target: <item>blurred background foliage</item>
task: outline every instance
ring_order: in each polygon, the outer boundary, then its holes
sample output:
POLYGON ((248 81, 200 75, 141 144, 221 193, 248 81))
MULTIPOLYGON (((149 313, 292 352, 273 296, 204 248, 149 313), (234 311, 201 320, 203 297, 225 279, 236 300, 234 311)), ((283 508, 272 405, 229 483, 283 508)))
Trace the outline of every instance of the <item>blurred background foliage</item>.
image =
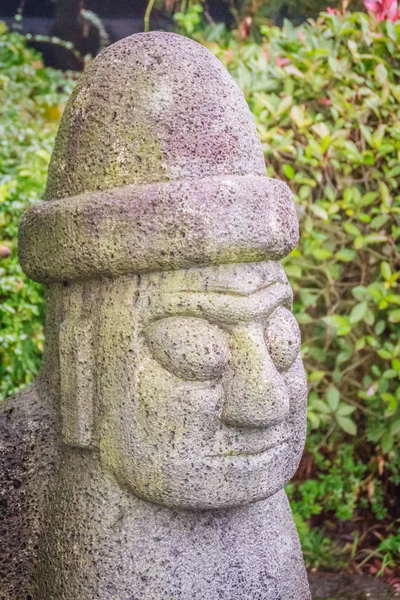
POLYGON ((45 68, 39 54, 27 48, 24 38, 16 33, 8 33, 4 24, 0 22, 0 398, 10 395, 30 382, 37 372, 43 348, 43 334, 42 329, 44 306, 41 286, 26 279, 19 266, 17 256, 17 232, 19 216, 33 203, 37 202, 43 192, 47 174, 47 168, 61 112, 67 97, 72 89, 73 79, 58 71, 45 68))
MULTIPOLYGON (((176 30, 206 45, 226 66, 242 90, 254 115, 262 143, 268 175, 285 180, 294 192, 301 229, 300 244, 284 263, 295 294, 295 313, 302 329, 304 359, 309 380, 308 442, 297 476, 287 487, 309 568, 366 570, 400 584, 400 507, 397 499, 400 494, 400 308, 399 270, 400 206, 400 20, 377 20, 376 16, 357 10, 358 4, 327 7, 320 1, 271 3, 255 0, 231 3, 232 23, 215 23, 205 2, 162 0, 157 6, 173 19, 176 30), (298 21, 311 14, 314 18, 297 26, 287 19, 280 28, 271 19, 279 20, 278 7, 292 7, 298 21)), ((46 170, 60 114, 74 83, 74 76, 43 67, 40 56, 27 47, 23 36, 0 29, 0 257, 1 320, 0 333, 0 393, 3 397, 25 386, 36 375, 43 344, 43 304, 41 287, 25 279, 17 263, 16 240, 18 217, 31 204, 39 200, 45 184, 46 170)))

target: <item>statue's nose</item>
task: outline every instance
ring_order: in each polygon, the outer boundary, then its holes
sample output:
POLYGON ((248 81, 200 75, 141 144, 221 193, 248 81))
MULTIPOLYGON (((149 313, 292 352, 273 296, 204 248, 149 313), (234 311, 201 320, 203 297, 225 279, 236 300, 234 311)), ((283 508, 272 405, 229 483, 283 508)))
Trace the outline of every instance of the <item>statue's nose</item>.
POLYGON ((289 395, 284 379, 277 369, 270 356, 266 347, 262 325, 253 323, 237 327, 231 332, 232 346, 232 358, 229 371, 224 382, 225 400, 221 419, 227 424, 238 427, 264 428, 280 423, 289 415, 289 395))

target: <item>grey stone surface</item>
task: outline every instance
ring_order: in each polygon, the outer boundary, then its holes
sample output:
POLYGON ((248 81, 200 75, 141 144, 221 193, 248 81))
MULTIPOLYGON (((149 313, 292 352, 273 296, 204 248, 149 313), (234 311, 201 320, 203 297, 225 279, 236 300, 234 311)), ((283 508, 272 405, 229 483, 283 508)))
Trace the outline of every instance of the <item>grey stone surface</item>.
POLYGON ((28 276, 47 284, 46 348, 38 383, 0 407, 0 493, 1 527, 7 551, 0 556, 0 600, 310 600, 310 595, 298 538, 283 487, 296 470, 305 441, 306 380, 299 352, 300 332, 291 311, 292 293, 279 261, 296 245, 298 233, 293 203, 286 185, 266 178, 261 147, 244 98, 221 64, 200 45, 170 33, 137 34, 110 47, 93 62, 78 84, 64 113, 49 172, 45 203, 27 210, 20 225, 20 260, 28 276))

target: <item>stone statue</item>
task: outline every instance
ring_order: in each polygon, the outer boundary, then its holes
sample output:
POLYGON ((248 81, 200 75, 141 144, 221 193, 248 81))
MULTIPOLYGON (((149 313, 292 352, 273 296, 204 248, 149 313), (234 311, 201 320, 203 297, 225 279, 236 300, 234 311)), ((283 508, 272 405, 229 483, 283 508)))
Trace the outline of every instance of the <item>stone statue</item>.
POLYGON ((154 32, 134 35, 111 46, 92 62, 80 79, 64 112, 51 162, 44 202, 29 209, 20 221, 20 265, 29 277, 47 285, 46 349, 38 383, 2 404, 0 418, 0 498, 2 538, 0 600, 309 600, 310 595, 299 542, 283 486, 295 474, 305 440, 306 382, 300 354, 299 328, 291 312, 292 294, 279 260, 292 250, 299 236, 295 208, 287 186, 266 176, 262 150, 245 99, 225 69, 207 49, 188 39, 171 33, 154 32))

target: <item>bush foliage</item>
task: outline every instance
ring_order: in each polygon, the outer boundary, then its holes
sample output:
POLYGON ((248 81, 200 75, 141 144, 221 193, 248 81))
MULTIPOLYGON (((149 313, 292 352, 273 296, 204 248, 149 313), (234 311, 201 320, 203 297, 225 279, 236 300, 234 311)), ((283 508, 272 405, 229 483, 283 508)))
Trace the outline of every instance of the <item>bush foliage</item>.
POLYGON ((301 242, 285 263, 285 267, 295 291, 295 312, 302 328, 304 357, 310 388, 308 416, 310 431, 305 455, 296 482, 289 485, 292 504, 299 519, 307 520, 323 512, 342 520, 371 515, 378 520, 399 518, 399 510, 395 505, 400 482, 400 297, 399 280, 400 196, 398 191, 400 179, 400 22, 379 23, 365 13, 341 14, 330 12, 298 28, 286 22, 283 28, 262 27, 263 41, 261 45, 224 37, 223 29, 211 31, 205 43, 216 53, 240 85, 255 117, 263 146, 269 175, 286 180, 294 193, 301 225, 301 242))
POLYGON ((0 22, 0 245, 12 251, 10 258, 0 258, 0 399, 16 391, 30 382, 36 373, 39 364, 43 346, 42 328, 44 305, 41 287, 25 278, 18 264, 17 253, 17 232, 18 220, 23 211, 39 199, 44 189, 48 164, 62 106, 71 87, 69 79, 59 72, 44 68, 39 54, 27 48, 23 36, 8 33, 4 24, 0 22))

